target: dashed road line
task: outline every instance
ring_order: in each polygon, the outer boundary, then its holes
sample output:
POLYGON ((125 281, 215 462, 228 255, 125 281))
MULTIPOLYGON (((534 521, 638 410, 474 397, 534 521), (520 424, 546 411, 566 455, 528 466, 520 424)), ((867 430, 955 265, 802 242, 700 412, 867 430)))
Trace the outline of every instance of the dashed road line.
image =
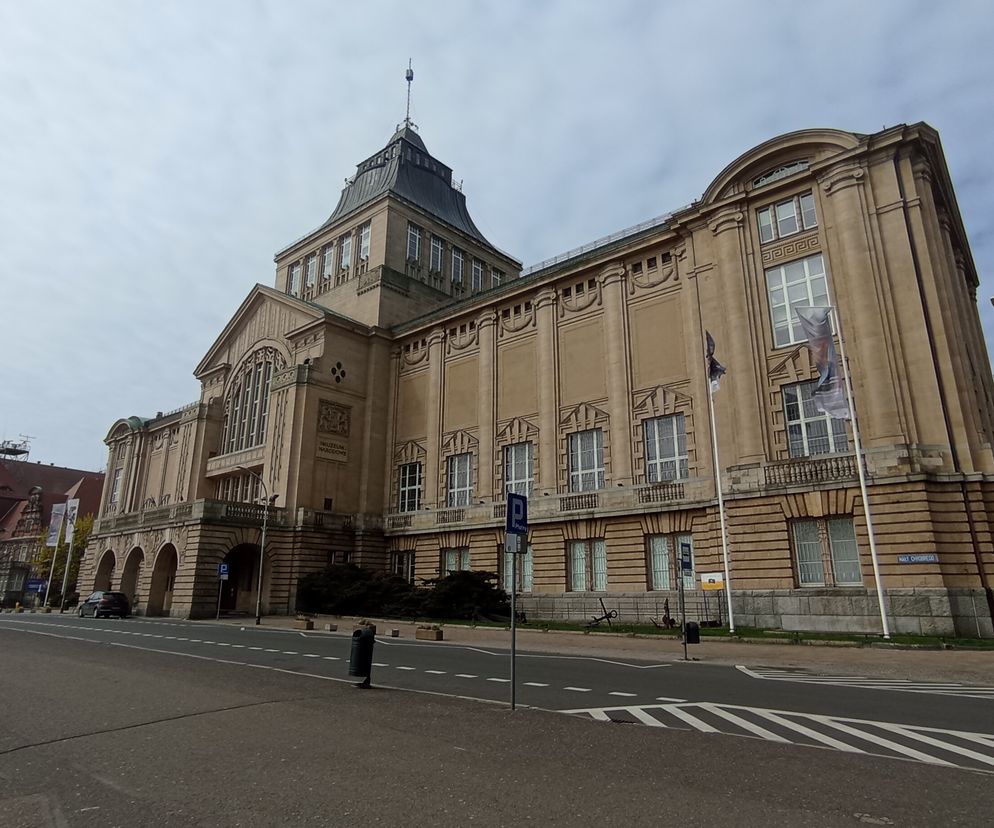
POLYGON ((569 691, 580 692, 590 692, 592 688, 588 688, 569 686, 567 686, 562 689, 569 691))

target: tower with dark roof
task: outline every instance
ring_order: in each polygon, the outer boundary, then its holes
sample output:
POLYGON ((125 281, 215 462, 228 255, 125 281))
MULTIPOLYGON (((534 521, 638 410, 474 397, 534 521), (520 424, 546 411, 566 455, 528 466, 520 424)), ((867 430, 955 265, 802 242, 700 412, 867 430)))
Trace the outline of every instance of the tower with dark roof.
POLYGON ((432 155, 409 121, 404 121, 384 147, 361 162, 347 183, 332 214, 321 226, 276 254, 276 289, 326 307, 366 324, 390 327, 520 276, 521 263, 491 244, 471 218, 461 186, 453 182, 452 169, 432 155))

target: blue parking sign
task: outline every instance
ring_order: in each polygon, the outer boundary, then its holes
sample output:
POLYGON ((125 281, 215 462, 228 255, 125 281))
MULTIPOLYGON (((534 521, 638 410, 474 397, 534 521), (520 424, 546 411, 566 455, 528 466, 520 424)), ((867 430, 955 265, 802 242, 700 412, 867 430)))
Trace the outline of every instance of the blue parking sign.
POLYGON ((527 502, 527 497, 517 494, 509 492, 507 496, 506 523, 506 532, 510 534, 519 535, 527 535, 528 529, 527 502))

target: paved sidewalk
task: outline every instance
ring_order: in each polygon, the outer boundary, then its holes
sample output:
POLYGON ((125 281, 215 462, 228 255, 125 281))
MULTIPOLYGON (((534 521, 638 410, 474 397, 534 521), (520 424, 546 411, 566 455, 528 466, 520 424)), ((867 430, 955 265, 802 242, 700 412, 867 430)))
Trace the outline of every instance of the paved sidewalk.
MULTIPOLYGON (((822 674, 899 678, 922 681, 948 681, 982 685, 994 685, 994 650, 914 650, 878 647, 858 647, 718 640, 702 636, 702 644, 689 646, 690 659, 699 663, 807 669, 822 674)), ((516 645, 520 651, 547 652, 569 655, 661 661, 674 661, 683 659, 683 644, 673 636, 635 637, 623 634, 546 631, 518 628, 516 645)), ((444 642, 483 647, 509 648, 510 630, 443 623, 444 642)), ((416 623, 368 618, 377 624, 378 635, 397 628, 402 639, 414 639, 416 623)), ((325 623, 337 624, 339 633, 350 632, 358 618, 314 615, 315 632, 321 632, 325 623)), ((262 627, 293 630, 294 617, 268 616, 263 618, 262 627)), ((254 617, 203 622, 246 626, 254 624, 254 617)))

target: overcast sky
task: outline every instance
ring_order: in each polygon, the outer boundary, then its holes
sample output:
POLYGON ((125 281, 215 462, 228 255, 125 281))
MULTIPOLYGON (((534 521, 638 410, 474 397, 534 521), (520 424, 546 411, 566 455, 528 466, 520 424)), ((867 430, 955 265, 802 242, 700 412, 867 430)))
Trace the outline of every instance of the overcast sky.
POLYGON ((199 397, 192 371, 255 282, 274 283, 274 252, 326 220, 357 163, 385 144, 404 114, 406 59, 414 59, 413 117, 430 151, 463 179, 471 215, 487 237, 527 265, 691 202, 738 155, 776 134, 803 128, 834 127, 863 133, 923 119, 939 129, 982 282, 979 297, 988 340, 994 335, 994 210, 994 14, 986 0, 975 2, 654 2, 340 2, 179 0, 168 2, 0 0, 0 339, 4 369, 0 385, 0 439, 31 435, 31 459, 95 470, 105 466, 104 435, 117 417, 171 410, 199 397))

